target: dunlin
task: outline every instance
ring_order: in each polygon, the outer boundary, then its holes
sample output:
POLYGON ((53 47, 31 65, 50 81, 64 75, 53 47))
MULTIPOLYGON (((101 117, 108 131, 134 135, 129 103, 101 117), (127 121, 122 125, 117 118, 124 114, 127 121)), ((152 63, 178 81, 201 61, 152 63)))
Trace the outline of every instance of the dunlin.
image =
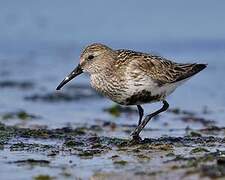
POLYGON ((123 105, 137 105, 139 116, 138 125, 131 135, 135 139, 140 139, 139 135, 142 130, 150 120, 152 118, 162 112, 167 110, 169 106, 168 102, 166 101, 166 97, 172 93, 177 87, 202 70, 207 66, 206 64, 188 63, 185 64, 173 62, 165 58, 158 56, 145 53, 122 49, 115 50, 103 44, 95 43, 86 47, 83 51, 80 57, 80 62, 76 68, 61 82, 57 88, 58 91, 68 82, 83 72, 87 72, 90 76, 91 82, 91 86, 100 93, 117 103, 123 105), (156 111, 148 115, 142 120, 144 112, 140 104, 157 102, 159 101, 163 102, 163 107, 156 111))

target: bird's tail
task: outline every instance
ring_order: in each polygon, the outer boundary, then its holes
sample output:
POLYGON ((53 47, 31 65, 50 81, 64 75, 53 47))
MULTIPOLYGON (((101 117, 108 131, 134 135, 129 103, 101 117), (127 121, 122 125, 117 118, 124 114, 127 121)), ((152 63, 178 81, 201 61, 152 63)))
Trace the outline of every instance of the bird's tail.
POLYGON ((207 67, 207 64, 198 64, 194 63, 196 64, 179 64, 177 67, 183 70, 183 72, 177 80, 176 78, 176 81, 180 81, 190 77, 196 74, 201 71, 207 67))

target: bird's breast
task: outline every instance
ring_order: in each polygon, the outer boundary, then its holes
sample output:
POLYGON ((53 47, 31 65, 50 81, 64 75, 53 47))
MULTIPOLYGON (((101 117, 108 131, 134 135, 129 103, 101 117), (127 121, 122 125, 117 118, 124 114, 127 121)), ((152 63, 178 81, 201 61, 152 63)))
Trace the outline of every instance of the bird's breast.
POLYGON ((122 104, 124 100, 126 97, 126 91, 125 85, 124 83, 119 81, 113 77, 108 78, 108 77, 101 76, 97 75, 91 75, 91 86, 98 92, 103 95, 120 104, 122 104))

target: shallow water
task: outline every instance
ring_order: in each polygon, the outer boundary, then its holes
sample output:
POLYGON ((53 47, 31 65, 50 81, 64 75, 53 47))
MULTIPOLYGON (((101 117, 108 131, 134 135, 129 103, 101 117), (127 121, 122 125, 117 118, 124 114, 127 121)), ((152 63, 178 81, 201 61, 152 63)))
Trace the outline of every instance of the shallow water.
MULTIPOLYGON (((111 9, 106 8, 103 0, 96 3, 85 1, 69 1, 65 4, 57 0, 53 7, 50 1, 22 1, 18 2, 2 2, 0 9, 0 40, 0 109, 1 123, 18 127, 35 129, 40 128, 48 129, 68 127, 75 128, 79 127, 100 128, 104 129, 94 132, 101 137, 113 137, 129 139, 129 132, 136 126, 138 115, 134 112, 121 113, 118 117, 103 110, 114 106, 113 102, 97 94, 89 85, 89 79, 88 75, 83 75, 74 80, 60 92, 55 91, 56 86, 74 67, 78 62, 80 52, 84 45, 96 41, 105 43, 115 48, 127 48, 156 53, 178 62, 191 62, 208 63, 208 68, 197 75, 176 90, 168 99, 171 109, 178 109, 194 113, 194 117, 183 113, 164 113, 157 118, 151 121, 141 136, 150 138, 169 137, 182 137, 193 131, 201 132, 204 136, 211 135, 224 138, 224 131, 205 133, 201 130, 212 126, 225 127, 225 84, 223 80, 225 64, 225 31, 223 2, 215 4, 209 1, 204 1, 204 6, 198 2, 190 1, 184 4, 176 0, 172 3, 143 1, 141 5, 132 0, 129 4, 119 1, 108 2, 111 9), (33 116, 20 118, 17 112, 24 111, 33 116), (112 8, 118 8, 116 14, 112 8), (91 17, 87 14, 94 11, 91 17), (214 121, 209 123, 204 121, 214 121), (124 6, 127 10, 123 11, 124 6)), ((162 166, 167 172, 167 167, 162 163, 168 159, 163 152, 148 152, 151 160, 139 163, 134 154, 130 155, 127 151, 118 153, 121 159, 128 162, 128 165, 115 165, 111 157, 117 154, 117 150, 111 150, 105 154, 90 158, 81 158, 76 154, 68 153, 61 149, 59 154, 50 158, 46 150, 29 151, 25 150, 10 150, 11 146, 19 142, 50 145, 63 147, 64 140, 59 139, 25 138, 19 136, 3 143, 4 147, 0 152, 0 174, 3 179, 29 179, 43 173, 60 179, 89 178, 98 179, 105 176, 112 179, 124 177, 129 178, 129 173, 141 168, 145 171, 144 175, 139 172, 138 178, 144 177, 147 173, 158 172, 162 166), (9 162, 25 159, 47 159, 51 163, 47 165, 36 164, 33 166, 9 162), (10 173, 13 169, 18 174, 10 173)), ((189 147, 173 147, 173 153, 185 155, 193 148, 194 144, 189 147)), ((145 113, 151 112, 160 107, 160 103, 144 105, 145 113)), ((210 152, 215 152, 216 148, 222 151, 224 146, 215 145, 209 148, 210 152)), ((165 172, 155 178, 166 178, 165 172)), ((180 170, 175 172, 180 175, 180 170)))

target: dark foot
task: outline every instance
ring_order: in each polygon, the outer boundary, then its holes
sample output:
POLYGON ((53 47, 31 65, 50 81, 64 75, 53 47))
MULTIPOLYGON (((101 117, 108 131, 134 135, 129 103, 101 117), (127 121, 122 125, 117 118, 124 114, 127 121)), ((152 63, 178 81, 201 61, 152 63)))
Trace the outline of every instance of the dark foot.
POLYGON ((132 134, 131 132, 132 140, 132 141, 137 142, 138 142, 142 141, 141 136, 140 138, 139 134, 135 134, 134 131, 132 134))

